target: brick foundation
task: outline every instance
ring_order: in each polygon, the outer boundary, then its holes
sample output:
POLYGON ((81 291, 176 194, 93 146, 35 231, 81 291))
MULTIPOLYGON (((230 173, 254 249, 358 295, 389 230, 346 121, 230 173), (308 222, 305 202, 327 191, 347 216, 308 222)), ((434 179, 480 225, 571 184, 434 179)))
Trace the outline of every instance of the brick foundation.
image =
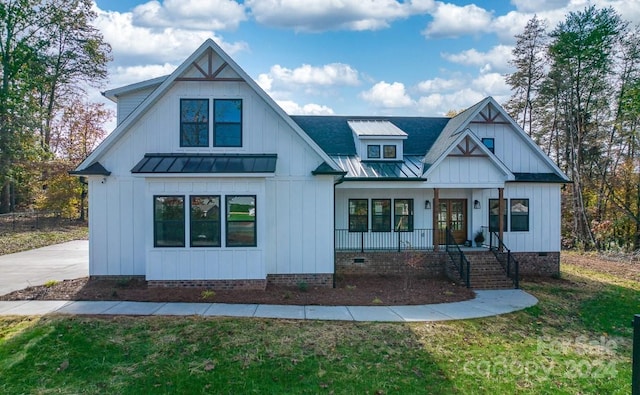
POLYGON ((101 281, 99 280, 112 281, 123 281, 134 280, 145 281, 145 276, 143 275, 93 275, 88 277, 90 280, 94 280, 101 281))
POLYGON ((425 251, 403 252, 377 252, 336 252, 336 274, 341 275, 370 275, 374 274, 385 275, 400 275, 408 273, 422 274, 435 277, 441 276, 445 275, 445 264, 448 259, 446 253, 442 252, 425 251), (409 259, 416 262, 416 267, 412 267, 406 263, 409 259))
POLYGON ((267 277, 267 281, 268 285, 280 285, 295 286, 302 283, 306 283, 308 286, 319 287, 333 287, 333 273, 319 273, 317 274, 269 274, 267 277))
POLYGON ((520 276, 526 275, 545 276, 558 276, 560 269, 560 252, 512 252, 512 253, 519 264, 519 270, 520 276))
POLYGON ((151 280, 147 281, 148 287, 201 287, 216 290, 262 290, 266 289, 267 281, 266 279, 241 279, 237 280, 151 280))

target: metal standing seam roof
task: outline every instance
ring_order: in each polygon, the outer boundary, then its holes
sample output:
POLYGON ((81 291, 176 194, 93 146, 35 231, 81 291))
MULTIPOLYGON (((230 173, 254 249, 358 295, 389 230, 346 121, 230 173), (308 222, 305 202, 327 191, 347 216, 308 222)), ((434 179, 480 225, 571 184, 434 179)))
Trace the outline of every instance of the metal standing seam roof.
POLYGON ((135 174, 160 174, 175 173, 179 174, 188 173, 212 173, 216 174, 259 173, 275 173, 277 156, 276 154, 171 154, 161 153, 159 154, 145 154, 142 160, 135 165, 131 172, 135 174))
POLYGON ((390 136, 396 138, 398 137, 405 138, 409 135, 405 132, 389 121, 383 120, 369 120, 363 119, 361 120, 349 120, 347 123, 353 132, 360 137, 370 136, 375 137, 388 137, 390 136))
POLYGON ((404 156, 404 161, 361 161, 359 157, 351 155, 349 156, 332 156, 332 159, 347 173, 344 177, 345 180, 366 180, 370 181, 381 180, 388 181, 392 180, 403 181, 426 181, 421 177, 422 173, 422 156, 404 156))

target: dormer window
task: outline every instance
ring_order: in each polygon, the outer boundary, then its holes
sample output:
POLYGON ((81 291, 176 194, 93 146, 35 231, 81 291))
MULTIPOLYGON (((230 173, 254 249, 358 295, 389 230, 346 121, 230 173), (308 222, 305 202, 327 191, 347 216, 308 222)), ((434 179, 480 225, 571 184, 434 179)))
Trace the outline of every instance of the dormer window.
POLYGON ((403 158, 403 143, 408 135, 394 124, 387 120, 350 120, 347 122, 353 134, 357 154, 362 160, 381 161, 396 161, 403 158))
POLYGON ((379 159, 380 157, 380 145, 367 145, 367 158, 370 159, 379 159))
POLYGON ((383 149, 383 153, 384 159, 396 159, 397 155, 396 154, 397 150, 396 149, 396 145, 384 145, 383 149))

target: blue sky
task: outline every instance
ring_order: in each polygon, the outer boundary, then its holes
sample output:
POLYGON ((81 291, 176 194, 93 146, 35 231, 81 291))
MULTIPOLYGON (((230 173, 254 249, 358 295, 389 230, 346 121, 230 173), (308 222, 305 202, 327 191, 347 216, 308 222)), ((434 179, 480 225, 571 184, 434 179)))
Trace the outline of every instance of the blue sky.
POLYGON ((511 95, 503 77, 511 71, 508 62, 516 34, 522 31, 527 21, 535 14, 547 20, 550 27, 554 27, 571 11, 582 10, 591 3, 599 7, 612 6, 627 20, 634 24, 640 23, 640 0, 484 0, 480 1, 388 0, 138 0, 96 0, 97 25, 113 48, 108 89, 168 74, 207 38, 212 38, 290 114, 385 115, 442 115, 449 110, 466 108, 490 94, 503 103, 511 95))

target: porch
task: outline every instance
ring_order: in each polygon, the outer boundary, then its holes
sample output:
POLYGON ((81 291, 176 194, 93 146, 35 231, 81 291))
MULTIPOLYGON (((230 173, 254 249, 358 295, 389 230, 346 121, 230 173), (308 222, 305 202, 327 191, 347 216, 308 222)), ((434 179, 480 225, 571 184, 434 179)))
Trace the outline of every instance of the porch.
MULTIPOLYGON (((446 244, 438 244, 438 248, 434 248, 434 229, 414 229, 411 231, 399 231, 383 232, 370 230, 358 232, 350 231, 347 229, 335 229, 335 252, 351 252, 394 251, 398 252, 410 250, 417 251, 423 251, 446 250, 446 244)), ((489 237, 490 232, 487 227, 481 227, 483 235, 485 241, 478 245, 470 240, 466 240, 461 244, 457 244, 462 251, 486 251, 490 249, 491 245, 498 245, 494 237, 489 237)), ((438 229, 438 240, 446 241, 446 229, 438 229)))
POLYGON ((490 232, 488 227, 481 227, 486 243, 471 244, 470 240, 465 240, 464 245, 458 245, 450 229, 417 229, 402 232, 354 232, 347 229, 335 229, 336 274, 397 275, 418 274, 436 277, 446 276, 455 281, 460 281, 468 287, 483 289, 510 288, 518 288, 519 270, 518 263, 500 239, 497 232, 490 232), (434 234, 437 241, 442 240, 445 244, 434 245, 434 234))

